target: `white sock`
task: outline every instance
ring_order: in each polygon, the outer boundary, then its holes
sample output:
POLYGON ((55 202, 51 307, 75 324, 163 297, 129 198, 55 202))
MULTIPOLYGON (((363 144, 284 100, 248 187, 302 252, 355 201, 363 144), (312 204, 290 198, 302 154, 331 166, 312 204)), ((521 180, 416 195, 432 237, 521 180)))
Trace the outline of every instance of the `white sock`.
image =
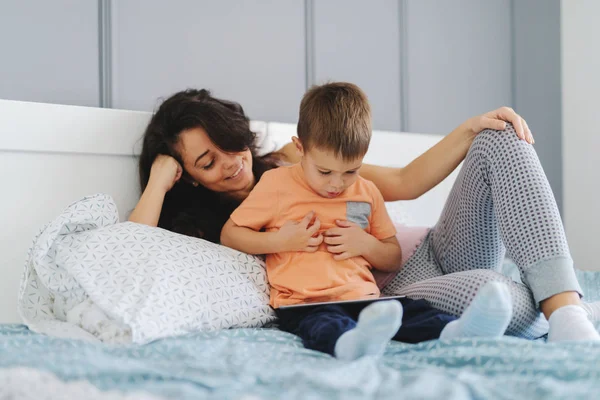
POLYGON ((400 328, 403 311, 401 303, 392 299, 391 301, 379 301, 372 304, 363 309, 360 314, 355 328, 342 334, 338 339, 335 346, 335 354, 338 359, 346 361, 354 360, 367 355, 382 355, 387 344, 394 336, 400 328))
POLYGON ((589 320, 587 311, 579 305, 567 305, 555 310, 551 315, 549 319, 549 325, 548 342, 575 341, 596 341, 600 340, 600 335, 591 321, 589 320))
POLYGON ((600 301, 588 303, 583 302, 581 303, 581 307, 585 309, 588 314, 589 319, 592 321, 597 322, 595 321, 600 321, 600 301))
POLYGON ((449 339, 465 337, 499 337, 504 334, 512 318, 512 300, 509 289, 504 283, 498 282, 490 282, 480 289, 478 293, 459 319, 451 322, 441 332, 440 339, 449 339))

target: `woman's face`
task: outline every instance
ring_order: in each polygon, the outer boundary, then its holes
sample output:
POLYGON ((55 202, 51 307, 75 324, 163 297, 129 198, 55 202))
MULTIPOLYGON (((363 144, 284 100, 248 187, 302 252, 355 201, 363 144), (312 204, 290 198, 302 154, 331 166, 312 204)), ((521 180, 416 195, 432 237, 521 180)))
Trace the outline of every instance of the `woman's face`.
POLYGON ((212 142, 204 129, 200 128, 194 128, 182 132, 179 137, 179 141, 175 147, 181 156, 184 164, 183 168, 192 178, 195 182, 215 192, 227 193, 234 197, 245 198, 256 182, 252 170, 252 156, 249 149, 238 153, 225 153, 212 142))

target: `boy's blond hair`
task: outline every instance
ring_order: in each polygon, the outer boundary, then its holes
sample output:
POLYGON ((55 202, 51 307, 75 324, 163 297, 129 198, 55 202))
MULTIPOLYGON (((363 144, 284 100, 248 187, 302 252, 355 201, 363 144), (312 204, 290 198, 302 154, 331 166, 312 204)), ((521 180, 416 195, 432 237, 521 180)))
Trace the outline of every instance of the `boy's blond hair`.
POLYGON ((298 137, 306 151, 315 148, 332 151, 337 157, 341 156, 344 160, 353 160, 365 155, 369 146, 372 131, 370 106, 366 95, 359 87, 351 83, 337 82, 312 87, 305 94, 300 105, 299 120, 297 127, 298 137))

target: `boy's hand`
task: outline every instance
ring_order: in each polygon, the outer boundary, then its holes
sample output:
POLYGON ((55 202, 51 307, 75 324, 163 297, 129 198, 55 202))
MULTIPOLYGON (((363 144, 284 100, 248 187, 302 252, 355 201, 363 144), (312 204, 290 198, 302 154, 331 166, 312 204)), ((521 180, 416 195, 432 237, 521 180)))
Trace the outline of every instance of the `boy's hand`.
POLYGON ((300 222, 290 221, 285 222, 278 232, 278 238, 282 251, 293 251, 316 252, 319 246, 323 241, 323 235, 318 233, 321 225, 319 219, 316 217, 314 212, 309 212, 300 222))
POLYGON ((338 227, 327 230, 324 234, 324 242, 328 245, 327 250, 334 255, 334 260, 343 260, 358 256, 362 256, 367 253, 374 237, 369 234, 356 224, 345 220, 335 220, 338 227))

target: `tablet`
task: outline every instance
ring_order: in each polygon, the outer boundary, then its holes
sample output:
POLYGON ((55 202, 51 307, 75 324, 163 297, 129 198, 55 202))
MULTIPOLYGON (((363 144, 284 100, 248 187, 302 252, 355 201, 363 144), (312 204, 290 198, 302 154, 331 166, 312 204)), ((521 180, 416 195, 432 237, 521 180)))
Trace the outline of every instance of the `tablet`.
POLYGON ((375 302, 388 300, 401 299, 407 296, 400 295, 388 296, 383 295, 377 298, 372 298, 352 300, 340 300, 336 301, 316 302, 303 303, 288 305, 283 305, 278 308, 281 310, 287 310, 303 308, 319 306, 328 305, 350 305, 361 304, 366 305, 375 302))

